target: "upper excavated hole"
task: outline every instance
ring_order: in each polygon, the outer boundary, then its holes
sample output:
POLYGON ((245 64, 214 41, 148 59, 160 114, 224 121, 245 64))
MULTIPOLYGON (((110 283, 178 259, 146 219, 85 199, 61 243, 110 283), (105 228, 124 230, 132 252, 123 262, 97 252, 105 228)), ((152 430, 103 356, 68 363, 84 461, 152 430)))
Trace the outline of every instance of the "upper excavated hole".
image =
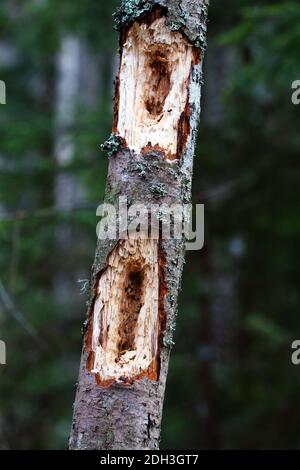
POLYGON ((193 47, 188 42, 181 32, 171 32, 166 23, 166 18, 163 16, 156 19, 151 23, 145 22, 135 22, 129 29, 123 45, 116 99, 116 110, 114 131, 126 141, 127 147, 139 154, 151 147, 164 152, 166 159, 171 160, 180 159, 187 140, 188 135, 180 127, 185 114, 189 120, 188 108, 189 96, 189 78, 193 67, 194 55, 193 47))

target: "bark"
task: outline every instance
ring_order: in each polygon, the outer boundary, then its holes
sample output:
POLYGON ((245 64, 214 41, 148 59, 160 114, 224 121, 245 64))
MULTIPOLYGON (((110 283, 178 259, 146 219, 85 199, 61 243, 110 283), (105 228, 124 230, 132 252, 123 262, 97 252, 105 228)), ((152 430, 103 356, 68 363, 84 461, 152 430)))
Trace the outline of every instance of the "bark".
MULTIPOLYGON (((82 190, 73 173, 65 168, 71 165, 75 155, 75 148, 73 136, 77 101, 80 88, 80 40, 74 36, 64 36, 61 41, 60 49, 57 55, 56 64, 56 89, 54 110, 55 114, 54 155, 56 165, 58 170, 54 181, 54 199, 55 207, 60 210, 68 210, 81 201, 82 190)), ((54 296, 58 305, 62 307, 69 304, 70 300, 75 297, 75 291, 73 279, 70 279, 70 274, 69 269, 71 257, 71 248, 74 237, 74 229, 64 222, 60 222, 55 229, 55 235, 56 249, 59 255, 58 259, 63 259, 63 263, 58 263, 53 282, 54 286, 54 296)))
MULTIPOLYGON (((158 449, 162 412, 170 350, 172 345, 177 308, 177 300, 184 260, 184 240, 161 239, 155 240, 110 240, 98 242, 92 276, 92 288, 87 331, 85 335, 70 440, 70 449, 133 449, 158 449)), ((106 195, 106 201, 117 204, 119 196, 126 196, 130 203, 142 202, 148 206, 160 204, 189 203, 191 196, 191 186, 193 159, 200 108, 200 93, 208 0, 157 0, 134 2, 127 0, 122 5, 116 17, 120 31, 121 59, 116 88, 113 134, 105 146, 110 155, 106 195)))

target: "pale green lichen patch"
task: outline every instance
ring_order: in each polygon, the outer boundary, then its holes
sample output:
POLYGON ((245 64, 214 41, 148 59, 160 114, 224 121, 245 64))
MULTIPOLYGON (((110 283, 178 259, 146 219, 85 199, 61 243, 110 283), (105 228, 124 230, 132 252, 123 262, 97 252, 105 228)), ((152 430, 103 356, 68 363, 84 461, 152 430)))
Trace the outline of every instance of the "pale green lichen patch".
POLYGON ((150 186, 150 190, 155 197, 160 198, 158 197, 163 197, 167 192, 165 188, 164 184, 160 183, 158 183, 150 186))
POLYGON ((122 144, 122 138, 118 136, 116 136, 112 133, 107 141, 106 141, 100 146, 101 150, 106 152, 110 158, 112 156, 118 151, 122 144))
POLYGON ((90 280, 88 279, 78 279, 78 284, 80 284, 80 294, 83 295, 87 295, 89 293, 90 289, 90 280))
POLYGON ((121 5, 113 16, 116 29, 120 30, 122 25, 133 23, 136 20, 147 13, 155 7, 162 9, 167 19, 166 23, 170 30, 174 32, 182 30, 189 39, 192 44, 204 51, 206 48, 206 42, 205 38, 206 34, 206 24, 208 9, 208 1, 204 0, 197 18, 192 18, 188 16, 188 12, 182 8, 181 1, 176 1, 169 4, 167 0, 122 0, 121 5))
POLYGON ((195 46, 199 48, 204 52, 207 46, 206 37, 206 27, 200 25, 200 30, 199 34, 194 43, 195 46))
POLYGON ((140 177, 145 178, 147 174, 146 169, 146 165, 141 162, 137 162, 135 168, 134 168, 137 173, 138 173, 140 177))
POLYGON ((180 11, 177 17, 177 19, 169 22, 169 26, 172 32, 173 31, 177 31, 186 26, 187 17, 187 13, 180 8, 180 11))
POLYGON ((117 10, 113 15, 115 26, 115 28, 119 30, 122 24, 127 24, 133 22, 141 16, 149 11, 154 7, 153 3, 146 0, 122 0, 121 6, 117 10))
POLYGON ((163 345, 166 347, 171 349, 175 344, 175 343, 172 337, 168 334, 166 334, 163 339, 163 345))

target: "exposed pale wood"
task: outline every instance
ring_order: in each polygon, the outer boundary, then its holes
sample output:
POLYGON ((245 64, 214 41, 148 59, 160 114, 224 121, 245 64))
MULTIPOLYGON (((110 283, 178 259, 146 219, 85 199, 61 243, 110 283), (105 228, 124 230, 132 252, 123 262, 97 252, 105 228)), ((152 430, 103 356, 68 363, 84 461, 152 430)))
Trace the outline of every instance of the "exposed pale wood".
POLYGON ((92 356, 91 372, 97 375, 98 383, 107 386, 114 382, 132 383, 134 379, 146 376, 155 380, 157 376, 157 357, 159 326, 158 301, 159 289, 158 258, 158 245, 157 240, 129 239, 121 241, 108 257, 107 266, 99 280, 97 288, 97 296, 94 304, 91 352, 92 356))
POLYGON ((122 52, 120 72, 119 109, 118 115, 117 133, 124 138, 129 148, 139 153, 145 147, 149 146, 163 149, 170 160, 177 158, 178 132, 181 115, 185 110, 188 98, 188 81, 191 69, 193 57, 193 47, 179 32, 173 32, 165 25, 166 17, 161 17, 154 20, 151 25, 136 22, 129 30, 122 52))

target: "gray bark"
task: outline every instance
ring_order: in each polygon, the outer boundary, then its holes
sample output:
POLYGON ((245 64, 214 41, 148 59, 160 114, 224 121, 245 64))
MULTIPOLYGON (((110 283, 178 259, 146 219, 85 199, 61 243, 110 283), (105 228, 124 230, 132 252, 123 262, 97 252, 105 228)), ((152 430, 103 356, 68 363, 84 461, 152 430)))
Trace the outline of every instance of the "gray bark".
MULTIPOLYGON (((130 385, 124 386, 115 384, 105 389, 96 384, 94 375, 88 372, 86 364, 88 357, 86 336, 84 342, 77 390, 74 408, 74 416, 69 445, 71 449, 125 450, 150 449, 158 449, 163 404, 168 366, 177 310, 177 297, 180 286, 184 257, 184 241, 172 240, 159 241, 160 261, 162 272, 160 285, 159 300, 164 319, 160 341, 159 355, 160 371, 157 382, 145 378, 135 381, 130 385)), ((128 0, 123 3, 119 16, 121 23, 121 36, 127 24, 145 14, 153 7, 164 7, 168 25, 174 30, 181 29, 189 40, 201 53, 201 60, 194 64, 191 71, 189 86, 189 134, 180 160, 175 164, 165 160, 164 152, 149 148, 138 155, 122 145, 110 158, 106 196, 106 200, 110 202, 116 201, 119 196, 125 195, 129 201, 147 204, 171 204, 190 201, 193 160, 200 107, 201 74, 206 28, 205 28, 208 0, 162 0, 142 1, 138 7, 131 7, 132 2, 128 0), (166 188, 160 195, 153 191, 153 186, 166 188), (144 168, 141 172, 141 162, 144 168)), ((95 285, 104 268, 108 254, 113 250, 117 241, 99 241, 92 273, 92 290, 88 320, 91 316, 95 299, 95 285)))

